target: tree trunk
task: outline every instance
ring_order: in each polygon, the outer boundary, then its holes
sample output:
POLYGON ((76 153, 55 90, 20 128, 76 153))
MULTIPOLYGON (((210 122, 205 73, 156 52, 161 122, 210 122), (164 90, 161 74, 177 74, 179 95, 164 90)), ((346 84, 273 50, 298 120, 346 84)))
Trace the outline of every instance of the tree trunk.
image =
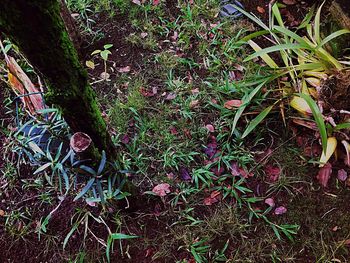
POLYGON ((81 56, 81 54, 80 49, 81 51, 82 38, 77 28, 75 20, 73 19, 69 10, 66 5, 65 0, 60 0, 61 6, 60 13, 65 25, 67 31, 72 42, 73 42, 74 46, 77 51, 78 55, 81 56))
POLYGON ((74 132, 82 132, 86 133, 91 137, 94 144, 99 150, 106 150, 108 156, 115 156, 115 149, 108 134, 105 122, 102 117, 95 98, 95 94, 89 84, 86 70, 80 65, 77 53, 69 37, 62 19, 60 15, 60 2, 56 0, 1 0, 0 23, 0 30, 8 36, 20 49, 34 66, 41 72, 48 82, 48 91, 45 97, 48 103, 58 106, 62 111, 64 118, 74 132))

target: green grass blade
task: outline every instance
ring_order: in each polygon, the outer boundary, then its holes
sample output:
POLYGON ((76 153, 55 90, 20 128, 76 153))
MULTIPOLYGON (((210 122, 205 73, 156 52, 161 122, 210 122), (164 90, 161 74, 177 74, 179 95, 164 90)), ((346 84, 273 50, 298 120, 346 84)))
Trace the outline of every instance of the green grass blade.
POLYGON ((322 40, 320 44, 316 47, 316 49, 323 46, 330 41, 331 41, 336 38, 344 34, 346 34, 350 33, 350 30, 346 29, 341 29, 343 30, 339 30, 331 34, 322 40))
POLYGON ((276 19, 278 23, 281 27, 284 27, 284 23, 277 4, 276 2, 272 7, 272 11, 273 15, 276 19))
POLYGON ((313 49, 304 39, 297 34, 288 29, 284 27, 279 26, 275 26, 273 29, 278 32, 288 36, 291 37, 294 41, 298 42, 298 43, 308 47, 308 49, 313 49))
POLYGON ((309 106, 311 110, 318 128, 318 130, 320 133, 323 151, 324 152, 326 152, 327 146, 327 133, 326 126, 324 122, 323 116, 318 107, 315 101, 309 95, 301 93, 297 94, 297 96, 299 96, 305 100, 309 106))
POLYGON ((270 112, 274 106, 275 105, 271 105, 263 110, 259 115, 250 122, 243 134, 241 138, 243 139, 244 138, 254 130, 256 126, 264 120, 264 119, 270 112))
POLYGON ((250 55, 246 58, 245 57, 244 62, 246 62, 253 59, 257 57, 261 57, 266 63, 270 62, 269 63, 268 65, 271 67, 274 65, 276 65, 278 67, 276 63, 273 61, 269 55, 267 60, 267 54, 270 53, 283 50, 288 50, 305 48, 305 46, 300 44, 296 44, 292 43, 289 44, 283 44, 277 45, 270 47, 258 50, 254 53, 250 55), (274 63, 275 64, 270 65, 272 60, 273 64, 274 63))
POLYGON ((95 181, 95 178, 91 178, 93 179, 90 179, 86 185, 79 194, 75 197, 73 201, 76 201, 77 200, 86 194, 90 188, 91 188, 95 181))
MULTIPOLYGON (((270 68, 277 69, 278 67, 278 66, 272 59, 269 55, 265 54, 262 52, 260 56, 263 60, 270 68)), ((251 55, 251 56, 262 51, 263 49, 257 44, 254 41, 250 40, 249 39, 248 44, 257 52, 251 55)), ((247 61, 250 56, 249 56, 243 61, 247 61)))
POLYGON ((250 102, 251 100, 259 91, 270 79, 264 81, 260 84, 245 98, 243 98, 243 103, 238 109, 235 115, 232 126, 231 134, 233 134, 233 133, 236 128, 237 123, 245 109, 250 102))
POLYGON ((346 122, 348 123, 343 123, 339 124, 334 127, 334 130, 349 129, 350 129, 350 122, 346 122))
POLYGON ((301 29, 306 27, 306 26, 310 24, 310 22, 314 15, 315 9, 315 5, 313 5, 310 10, 301 23, 297 29, 301 29))
POLYGON ((321 11, 323 6, 325 2, 325 0, 320 6, 317 11, 315 16, 314 25, 314 39, 317 44, 320 44, 321 40, 320 33, 320 21, 321 11))
POLYGON ((257 24, 264 29, 270 31, 268 26, 264 24, 264 22, 258 18, 256 16, 249 13, 244 10, 238 6, 233 4, 230 5, 232 6, 243 14, 257 24))

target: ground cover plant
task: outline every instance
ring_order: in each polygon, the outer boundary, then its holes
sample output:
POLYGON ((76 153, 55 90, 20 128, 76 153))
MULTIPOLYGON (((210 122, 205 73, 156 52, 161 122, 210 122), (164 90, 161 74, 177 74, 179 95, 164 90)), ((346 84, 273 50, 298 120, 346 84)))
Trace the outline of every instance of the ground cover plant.
POLYGON ((3 249, 0 259, 5 262, 296 262, 348 262, 350 233, 348 206, 349 190, 348 107, 342 99, 348 86, 347 54, 337 57, 330 43, 349 32, 345 29, 336 30, 327 35, 320 29, 327 23, 322 23, 320 17, 327 14, 328 3, 301 3, 297 1, 257 1, 227 2, 215 0, 171 1, 66 0, 67 5, 83 39, 79 45, 80 63, 84 65, 117 153, 114 157, 102 150, 93 161, 83 154, 84 145, 74 143, 77 137, 82 143, 90 139, 70 129, 56 105, 45 106, 45 84, 36 70, 22 54, 20 49, 5 36, 1 37, 2 59, 0 66, 1 82, 1 127, 2 152, 0 186, 0 243, 3 249), (9 58, 14 58, 29 80, 25 88, 34 86, 34 93, 22 96, 16 78, 23 84, 22 78, 9 72, 9 58), (222 16, 222 9, 234 11, 234 17, 222 16))

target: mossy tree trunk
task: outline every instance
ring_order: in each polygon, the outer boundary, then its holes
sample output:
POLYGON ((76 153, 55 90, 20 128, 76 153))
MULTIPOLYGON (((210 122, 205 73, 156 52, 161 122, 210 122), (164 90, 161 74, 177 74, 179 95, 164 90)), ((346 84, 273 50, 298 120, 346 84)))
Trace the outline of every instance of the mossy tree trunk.
POLYGON ((102 116, 95 99, 95 95, 88 82, 87 72, 82 66, 79 61, 77 53, 69 37, 62 19, 60 15, 60 0, 1 0, 0 23, 0 30, 16 44, 29 60, 34 67, 44 76, 48 84, 48 91, 45 96, 48 103, 56 105, 62 110, 64 118, 74 132, 83 132, 88 134, 92 139, 95 146, 100 150, 106 150, 107 154, 114 156, 115 151, 102 116))

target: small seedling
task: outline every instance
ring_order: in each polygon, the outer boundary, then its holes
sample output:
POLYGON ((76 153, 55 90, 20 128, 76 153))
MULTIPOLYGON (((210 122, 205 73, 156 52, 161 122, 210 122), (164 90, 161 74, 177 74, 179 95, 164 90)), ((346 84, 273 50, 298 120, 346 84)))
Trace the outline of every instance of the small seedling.
MULTIPOLYGON (((112 54, 110 50, 109 49, 113 47, 113 44, 107 44, 102 47, 105 49, 101 50, 99 49, 92 52, 91 55, 93 56, 98 54, 103 60, 104 62, 104 71, 101 75, 101 76, 103 80, 107 80, 109 78, 109 74, 107 72, 107 63, 109 55, 112 54)), ((96 68, 95 67, 95 65, 93 61, 89 60, 90 61, 86 61, 86 66, 87 66, 92 69, 96 68)))

